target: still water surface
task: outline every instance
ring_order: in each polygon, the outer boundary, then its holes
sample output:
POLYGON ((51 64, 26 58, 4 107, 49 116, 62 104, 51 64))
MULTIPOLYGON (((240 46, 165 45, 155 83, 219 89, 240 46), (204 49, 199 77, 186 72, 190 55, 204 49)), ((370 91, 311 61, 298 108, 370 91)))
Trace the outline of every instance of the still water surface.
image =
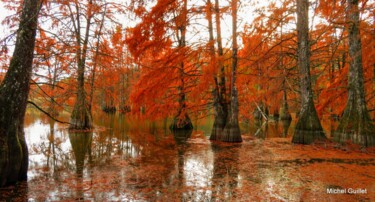
MULTIPOLYGON (((375 169, 374 155, 367 156, 360 154, 349 161, 344 155, 335 156, 337 152, 331 150, 332 156, 321 158, 317 163, 309 156, 309 147, 303 147, 302 152, 289 142, 295 123, 273 122, 266 124, 260 122, 244 124, 241 129, 245 134, 243 144, 229 144, 213 143, 207 140, 213 123, 209 120, 201 120, 194 123, 200 127, 193 131, 172 134, 167 128, 168 122, 137 121, 122 115, 98 114, 95 121, 96 129, 92 132, 71 132, 66 129, 67 126, 56 123, 43 116, 27 114, 25 126, 26 139, 30 149, 29 172, 29 181, 20 185, 14 189, 3 190, 1 197, 8 200, 51 201, 245 201, 299 201, 306 198, 315 199, 322 197, 338 197, 327 195, 325 189, 332 186, 344 187, 349 186, 338 179, 331 180, 324 176, 334 169, 344 173, 358 169, 358 178, 367 175, 370 181, 363 181, 359 186, 370 189, 375 188, 370 182, 375 176, 374 172, 362 173, 363 169, 375 169), (336 158, 343 159, 344 163, 331 160, 336 158), (320 170, 321 176, 310 169, 320 170), (353 165, 357 168, 346 168, 353 165)), ((324 125, 328 135, 336 123, 330 122, 324 125)), ((371 199, 372 195, 352 196, 353 198, 364 200, 371 199)), ((350 177, 357 177, 351 173, 350 177)))

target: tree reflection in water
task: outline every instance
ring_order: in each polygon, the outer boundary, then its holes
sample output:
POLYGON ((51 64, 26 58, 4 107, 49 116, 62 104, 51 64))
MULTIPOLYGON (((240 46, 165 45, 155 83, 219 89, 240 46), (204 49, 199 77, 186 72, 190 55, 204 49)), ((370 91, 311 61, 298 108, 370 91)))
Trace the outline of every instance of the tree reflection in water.
POLYGON ((83 180, 84 176, 83 172, 85 164, 85 160, 87 155, 90 156, 89 151, 91 147, 92 141, 92 132, 69 132, 69 139, 71 144, 75 159, 76 175, 77 173, 76 180, 76 193, 75 200, 84 200, 83 180))
MULTIPOLYGON (((185 153, 188 147, 189 146, 187 142, 189 138, 190 138, 193 131, 194 130, 176 130, 172 132, 175 142, 177 145, 178 160, 177 167, 178 173, 177 171, 178 186, 178 190, 182 190, 186 182, 184 181, 185 177, 184 178, 185 160, 185 153)), ((185 198, 184 194, 182 192, 181 195, 181 199, 185 198)))
MULTIPOLYGON (((30 147, 30 158, 29 181, 13 189, 0 190, 0 198, 5 200, 34 201, 68 201, 77 200, 100 201, 238 201, 289 201, 312 200, 324 197, 330 200, 336 200, 338 196, 326 196, 325 191, 326 186, 350 186, 340 179, 360 179, 352 182, 359 187, 371 187, 371 177, 375 175, 372 168, 375 164, 373 154, 356 153, 324 148, 316 149, 316 146, 296 146, 289 143, 288 128, 293 129, 293 123, 287 122, 276 123, 270 122, 258 128, 244 136, 244 142, 240 144, 227 144, 210 142, 203 131, 211 131, 201 126, 199 130, 173 132, 165 130, 166 120, 156 121, 138 121, 122 115, 107 115, 103 114, 95 121, 97 129, 88 133, 69 132, 64 126, 37 116, 26 117, 25 130, 27 141, 30 147), (253 138, 257 130, 263 133, 262 138, 253 138), (340 174, 340 178, 332 178, 332 170, 340 174)), ((375 196, 357 195, 347 196, 354 200, 366 200, 375 196)))
POLYGON ((254 133, 253 133, 255 137, 263 139, 270 138, 279 138, 279 137, 283 138, 288 137, 289 133, 289 129, 293 121, 289 120, 280 120, 264 121, 256 119, 255 121, 254 119, 254 133))
POLYGON ((212 192, 211 201, 232 201, 236 199, 236 194, 235 189, 237 188, 239 175, 239 150, 242 144, 236 144, 228 146, 229 145, 212 144, 211 147, 214 154, 213 176, 212 179, 212 192))

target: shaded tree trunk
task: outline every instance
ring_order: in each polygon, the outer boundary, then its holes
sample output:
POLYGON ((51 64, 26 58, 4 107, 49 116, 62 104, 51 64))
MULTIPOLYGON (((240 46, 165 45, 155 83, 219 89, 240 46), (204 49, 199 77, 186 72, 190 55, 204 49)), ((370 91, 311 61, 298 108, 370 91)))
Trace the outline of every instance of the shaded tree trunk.
MULTIPOLYGON (((372 86, 372 91, 375 92, 375 63, 372 65, 373 71, 372 86)), ((372 23, 373 21, 372 25, 373 23, 372 27, 373 27, 372 33, 373 39, 371 39, 375 41, 375 14, 373 17, 372 23)), ((375 120, 375 109, 372 114, 372 120, 375 120)), ((374 98, 374 103, 373 103, 375 107, 375 100, 374 98)))
POLYGON ((71 115, 70 125, 70 129, 78 129, 76 130, 91 129, 92 127, 92 119, 86 101, 86 95, 84 87, 84 63, 83 65, 81 61, 78 67, 78 82, 77 97, 75 102, 73 111, 71 115))
POLYGON ((291 115, 289 111, 289 108, 287 100, 287 94, 285 80, 287 78, 284 78, 283 83, 283 103, 280 109, 279 118, 281 120, 290 120, 292 119, 291 115))
POLYGON ((301 81, 301 97, 302 101, 301 110, 299 114, 299 119, 297 123, 292 141, 293 143, 304 144, 310 144, 317 140, 323 140, 327 138, 324 133, 319 119, 314 105, 313 97, 313 93, 311 85, 310 66, 310 47, 308 35, 309 30, 308 27, 308 0, 297 0, 297 24, 298 46, 298 64, 300 71, 301 81))
POLYGON ((238 94, 236 86, 236 79, 238 58, 237 53, 238 49, 237 40, 237 0, 232 0, 231 5, 232 3, 232 39, 233 43, 232 50, 232 58, 231 87, 230 110, 228 116, 227 123, 223 132, 223 135, 219 138, 224 142, 242 142, 242 139, 238 121, 239 110, 238 107, 238 94))
MULTIPOLYGON (((191 120, 187 112, 185 87, 185 83, 184 79, 185 75, 184 71, 185 65, 183 61, 180 63, 179 74, 179 80, 180 80, 178 88, 178 95, 179 93, 178 103, 179 105, 177 114, 174 118, 173 122, 170 127, 170 129, 174 130, 185 129, 192 129, 193 127, 191 120)), ((178 30, 177 30, 180 34, 179 40, 178 41, 178 45, 180 49, 180 50, 185 51, 184 49, 186 45, 186 37, 187 15, 187 0, 182 1, 184 2, 183 8, 180 14, 181 16, 181 22, 176 22, 177 24, 178 30)))
MULTIPOLYGON (((85 74, 86 57, 87 57, 88 42, 92 15, 91 8, 92 10, 92 5, 88 5, 86 28, 83 43, 81 38, 80 11, 80 5, 76 2, 77 17, 71 13, 72 22, 74 22, 74 26, 76 38, 77 48, 77 56, 76 56, 78 64, 77 75, 78 73, 77 82, 77 95, 73 110, 70 119, 70 129, 80 130, 89 129, 93 128, 91 114, 88 108, 88 104, 86 100, 86 94, 84 86, 85 78, 84 74, 85 74)), ((90 0, 88 4, 92 4, 92 0, 90 0)))
MULTIPOLYGON (((216 42, 217 42, 219 59, 217 64, 214 64, 219 66, 219 71, 218 76, 214 76, 215 86, 213 91, 214 109, 214 122, 210 136, 210 140, 220 140, 220 136, 221 136, 225 127, 228 114, 228 105, 226 99, 226 88, 225 69, 222 60, 223 53, 221 31, 221 25, 220 16, 219 1, 215 0, 215 16, 217 37, 216 42)), ((211 47, 213 56, 215 56, 215 51, 213 41, 214 39, 213 32, 212 14, 210 10, 208 18, 209 22, 210 42, 212 43, 211 47)), ((211 10, 212 7, 211 1, 208 1, 211 10)))
POLYGON ((94 59, 94 63, 93 68, 91 73, 90 88, 89 103, 88 108, 91 118, 92 116, 92 108, 94 96, 95 88, 95 84, 96 74, 98 62, 99 53, 100 43, 101 42, 100 39, 104 25, 105 17, 107 10, 106 8, 107 4, 105 4, 105 8, 103 14, 102 13, 102 18, 98 32, 96 36, 96 41, 97 39, 96 45, 94 59))
POLYGON ((30 85, 33 59, 38 16, 41 5, 38 0, 24 0, 22 9, 23 8, 18 29, 15 49, 6 75, 0 87, 0 187, 7 185, 14 184, 18 181, 27 180, 28 158, 28 149, 25 141, 23 125, 30 85))
MULTIPOLYGON (((286 69, 284 66, 283 45, 280 46, 281 50, 281 56, 280 61, 281 65, 279 65, 283 68, 284 76, 282 84, 283 96, 283 102, 279 112, 279 119, 282 120, 290 120, 292 119, 289 109, 287 97, 287 88, 286 84, 287 74, 286 69)), ((283 38, 283 24, 281 21, 280 39, 282 42, 283 38)))
POLYGON ((49 76, 49 81, 51 93, 48 109, 48 113, 54 117, 57 117, 58 115, 58 113, 55 104, 56 106, 55 95, 55 87, 57 83, 57 63, 56 63, 53 68, 53 71, 51 66, 48 66, 49 76))
POLYGON ((114 90, 115 90, 113 86, 106 87, 108 88, 103 89, 103 96, 102 111, 103 111, 107 113, 115 113, 116 111, 115 101, 113 95, 114 97, 114 90))
POLYGON ((334 139, 339 142, 343 142, 350 140, 353 142, 367 147, 375 145, 375 127, 369 115, 366 104, 364 88, 364 79, 362 61, 362 51, 359 27, 359 19, 358 0, 347 0, 347 12, 349 23, 349 51, 350 61, 348 85, 348 100, 342 118, 334 135, 334 139))

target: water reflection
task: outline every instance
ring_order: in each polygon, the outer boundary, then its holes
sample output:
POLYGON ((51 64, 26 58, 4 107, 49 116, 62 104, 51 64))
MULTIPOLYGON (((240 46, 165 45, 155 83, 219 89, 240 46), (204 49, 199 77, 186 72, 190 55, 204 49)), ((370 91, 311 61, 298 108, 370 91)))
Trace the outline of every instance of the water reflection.
POLYGON ((71 144, 75 159, 76 171, 76 173, 78 177, 82 177, 85 163, 86 156, 88 155, 90 160, 91 158, 92 160, 91 153, 92 135, 94 135, 90 132, 69 132, 69 139, 71 144))
MULTIPOLYGON (((137 121, 123 115, 109 114, 100 114, 95 118, 96 130, 88 133, 69 132, 65 126, 37 116, 27 118, 25 129, 27 141, 30 146, 30 164, 28 190, 19 189, 18 193, 23 194, 26 200, 45 201, 68 201, 77 200, 100 201, 260 201, 270 199, 282 201, 300 201, 301 193, 296 188, 313 190, 318 193, 316 185, 305 179, 305 173, 298 170, 305 168, 290 161, 280 161, 274 160, 283 156, 294 147, 285 143, 279 144, 275 138, 286 137, 292 133, 291 121, 271 122, 255 122, 252 126, 250 133, 267 140, 248 139, 241 144, 234 144, 211 143, 206 136, 211 130, 202 126, 212 124, 207 120, 201 122, 198 130, 172 132, 165 129, 168 124, 166 119, 158 121, 137 121)), ((330 168, 328 164, 320 168, 330 168)))
MULTIPOLYGON (((185 153, 188 147, 188 145, 187 140, 190 138, 193 131, 194 130, 175 130, 172 132, 175 141, 177 145, 178 159, 177 168, 178 172, 177 173, 178 185, 178 189, 181 190, 185 184, 186 183, 184 179, 185 179, 184 173, 185 165, 185 153)), ((183 198, 185 197, 183 193, 182 192, 180 197, 183 198)))
POLYGON ((83 170, 84 170, 86 155, 91 156, 90 151, 92 140, 92 133, 88 132, 84 133, 85 132, 69 132, 69 139, 71 144, 75 159, 75 164, 77 177, 75 179, 75 200, 83 200, 85 199, 84 194, 84 188, 83 170))
POLYGON ((56 173, 57 161, 56 156, 56 152, 55 135, 55 122, 54 120, 50 120, 49 123, 50 131, 49 129, 49 134, 47 137, 47 138, 49 142, 47 152, 46 154, 47 158, 47 168, 53 167, 53 173, 56 173), (52 161, 51 159, 52 157, 52 161))
POLYGON ((188 139, 191 137, 193 130, 176 130, 172 132, 174 137, 174 139, 176 143, 179 147, 179 149, 184 148, 187 144, 188 139))
POLYGON ((269 138, 287 137, 293 133, 289 133, 289 129, 292 123, 292 120, 269 121, 255 120, 254 121, 254 130, 250 130, 251 135, 252 134, 254 134, 254 136, 262 139, 269 138), (251 131, 255 131, 253 133, 251 131))
POLYGON ((214 159, 212 183, 212 192, 211 201, 232 201, 236 199, 236 193, 235 191, 238 185, 239 179, 239 150, 241 146, 240 144, 236 144, 231 146, 223 146, 212 144, 212 150, 214 154, 214 159))

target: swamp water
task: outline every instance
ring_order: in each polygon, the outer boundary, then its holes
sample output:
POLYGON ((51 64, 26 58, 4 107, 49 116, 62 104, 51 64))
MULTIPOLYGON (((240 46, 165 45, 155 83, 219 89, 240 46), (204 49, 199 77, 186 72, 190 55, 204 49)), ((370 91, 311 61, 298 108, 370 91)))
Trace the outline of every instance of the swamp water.
MULTIPOLYGON (((96 116, 95 122, 96 128, 93 132, 71 132, 66 129, 67 126, 56 123, 43 116, 28 114, 25 123, 26 140, 29 147, 29 180, 14 187, 0 189, 0 201, 150 201, 310 201, 326 199, 330 201, 368 201, 375 200, 375 156, 373 152, 362 152, 349 149, 339 149, 329 145, 316 145, 308 146, 294 145, 290 143, 295 123, 277 122, 264 123, 258 122, 242 125, 244 143, 238 144, 226 144, 207 141, 212 123, 208 119, 193 123, 199 126, 196 130, 172 134, 167 128, 167 122, 163 121, 159 123, 133 120, 125 116, 101 114, 96 116), (327 194, 329 188, 359 188, 368 190, 366 194, 327 194)), ((323 125, 328 135, 337 123, 329 122, 323 125)))

